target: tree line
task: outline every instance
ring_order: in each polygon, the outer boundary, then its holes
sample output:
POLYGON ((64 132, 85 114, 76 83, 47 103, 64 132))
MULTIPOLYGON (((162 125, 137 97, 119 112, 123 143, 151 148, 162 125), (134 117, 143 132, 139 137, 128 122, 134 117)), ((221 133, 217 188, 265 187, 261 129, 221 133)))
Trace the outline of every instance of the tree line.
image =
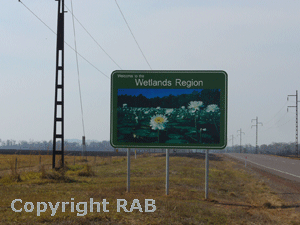
MULTIPOLYGON (((295 155, 297 154, 296 149, 296 143, 294 142, 288 142, 290 143, 282 142, 274 142, 268 145, 266 144, 259 145, 257 149, 258 153, 263 154, 275 155, 286 156, 290 156, 295 155)), ((240 145, 236 145, 228 147, 226 147, 225 151, 229 152, 240 153, 240 151, 243 153, 256 153, 256 146, 255 146, 248 144, 246 145, 242 145, 240 148, 240 145)), ((300 150, 300 145, 298 145, 298 149, 300 150)))
MULTIPOLYGON (((30 140, 29 142, 24 140, 17 142, 19 141, 13 140, 1 140, 0 138, 0 149, 6 149, 27 150, 52 150, 53 148, 53 144, 52 140, 50 141, 36 141, 30 140)), ((110 151, 115 149, 111 146, 109 141, 104 141, 100 142, 94 141, 87 141, 86 144, 86 150, 89 151, 110 151)), ((79 142, 71 141, 66 141, 64 142, 65 150, 80 151, 82 150, 82 144, 79 142)), ((57 148, 59 148, 60 144, 60 140, 58 143, 57 141, 57 148)))
POLYGON ((158 107, 165 108, 179 108, 183 106, 187 107, 191 101, 202 101, 205 107, 210 104, 215 104, 220 107, 220 89, 204 89, 200 91, 194 91, 190 94, 183 94, 175 96, 171 94, 168 96, 160 97, 148 98, 141 94, 137 96, 127 95, 128 94, 118 96, 118 104, 117 102, 118 107, 123 107, 123 104, 127 104, 127 107, 138 107, 149 108, 153 107, 154 108, 158 107))

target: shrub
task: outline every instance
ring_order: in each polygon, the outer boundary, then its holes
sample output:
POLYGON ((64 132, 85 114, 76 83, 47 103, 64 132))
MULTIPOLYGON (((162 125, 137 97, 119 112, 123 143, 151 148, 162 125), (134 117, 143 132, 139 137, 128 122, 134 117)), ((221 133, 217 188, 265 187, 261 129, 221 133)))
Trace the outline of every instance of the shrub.
POLYGON ((78 176, 82 176, 86 177, 95 176, 95 172, 93 171, 91 166, 87 164, 84 166, 84 169, 78 172, 78 176))

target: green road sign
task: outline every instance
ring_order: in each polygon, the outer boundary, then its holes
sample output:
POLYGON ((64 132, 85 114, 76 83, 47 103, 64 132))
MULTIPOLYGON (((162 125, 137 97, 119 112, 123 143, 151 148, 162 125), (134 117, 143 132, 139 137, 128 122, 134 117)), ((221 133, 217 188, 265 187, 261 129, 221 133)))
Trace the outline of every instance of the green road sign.
POLYGON ((228 77, 226 72, 221 71, 137 71, 118 70, 113 72, 111 76, 111 146, 119 148, 164 148, 197 149, 222 149, 226 147, 227 141, 227 97, 228 77))

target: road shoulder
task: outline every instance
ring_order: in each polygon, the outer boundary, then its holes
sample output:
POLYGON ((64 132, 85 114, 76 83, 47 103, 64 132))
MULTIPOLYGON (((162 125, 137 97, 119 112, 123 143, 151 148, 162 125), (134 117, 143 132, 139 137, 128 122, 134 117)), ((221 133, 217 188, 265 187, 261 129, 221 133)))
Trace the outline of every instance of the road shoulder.
POLYGON ((300 183, 298 182, 283 178, 268 171, 263 169, 262 167, 255 166, 255 164, 251 164, 249 163, 245 168, 245 164, 241 161, 235 158, 229 156, 223 155, 224 160, 231 160, 236 162, 236 169, 240 169, 244 170, 256 178, 265 182, 273 191, 279 197, 284 201, 286 206, 293 207, 294 207, 296 212, 300 213, 300 183))

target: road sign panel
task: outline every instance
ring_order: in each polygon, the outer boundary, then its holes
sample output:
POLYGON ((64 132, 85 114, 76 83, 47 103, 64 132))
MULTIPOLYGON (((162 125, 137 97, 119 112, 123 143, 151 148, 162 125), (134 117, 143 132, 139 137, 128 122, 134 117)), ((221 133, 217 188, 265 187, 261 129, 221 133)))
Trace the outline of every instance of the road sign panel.
POLYGON ((120 148, 177 148, 200 149, 222 149, 226 147, 227 141, 227 73, 222 71, 135 71, 119 70, 112 73, 111 78, 111 142, 112 146, 120 148))

